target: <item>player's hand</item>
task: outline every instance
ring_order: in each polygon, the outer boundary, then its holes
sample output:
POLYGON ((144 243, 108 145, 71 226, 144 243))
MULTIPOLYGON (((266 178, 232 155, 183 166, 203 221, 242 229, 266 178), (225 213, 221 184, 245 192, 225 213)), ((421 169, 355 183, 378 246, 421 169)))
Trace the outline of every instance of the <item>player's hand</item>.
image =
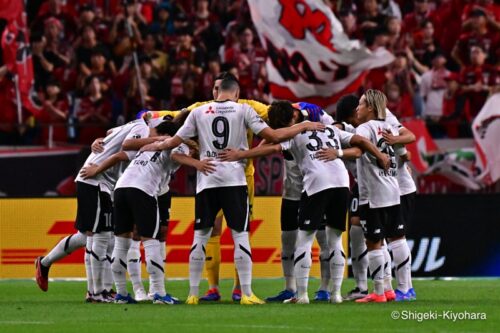
POLYGON ((222 152, 218 154, 218 158, 222 161, 228 162, 237 161, 241 160, 240 151, 232 148, 228 148, 230 149, 226 149, 222 152))
POLYGON ((324 131, 326 126, 324 124, 316 122, 305 122, 301 124, 303 124, 305 132, 306 131, 324 131))
POLYGON ((384 168, 382 169, 387 170, 390 168, 391 162, 390 156, 386 154, 382 154, 382 157, 379 159, 377 159, 377 164, 378 162, 379 167, 384 168))
POLYGON ((89 164, 81 169, 80 172, 80 176, 86 179, 94 177, 97 173, 97 171, 98 165, 94 164, 89 164))
POLYGON ((338 158, 338 150, 333 148, 324 148, 322 149, 316 153, 316 158, 320 160, 325 162, 330 161, 332 161, 338 158))
POLYGON ((157 141, 152 143, 142 146, 144 147, 141 147, 140 151, 157 151, 161 150, 160 144, 164 141, 157 141))
POLYGON ((311 103, 303 102, 302 102, 297 103, 297 104, 301 110, 306 110, 308 114, 308 120, 315 122, 316 122, 320 121, 321 117, 324 113, 324 112, 320 106, 311 103))
POLYGON ((104 143, 103 138, 98 138, 96 139, 95 139, 91 146, 91 151, 96 154, 101 153, 104 151, 104 143))
POLYGON ((197 170, 201 172, 205 175, 215 172, 215 166, 212 161, 214 160, 212 159, 204 159, 206 160, 202 160, 198 161, 196 168, 197 170))
POLYGON ((397 136, 392 135, 392 133, 384 131, 382 134, 384 140, 387 144, 392 145, 397 144, 397 136))

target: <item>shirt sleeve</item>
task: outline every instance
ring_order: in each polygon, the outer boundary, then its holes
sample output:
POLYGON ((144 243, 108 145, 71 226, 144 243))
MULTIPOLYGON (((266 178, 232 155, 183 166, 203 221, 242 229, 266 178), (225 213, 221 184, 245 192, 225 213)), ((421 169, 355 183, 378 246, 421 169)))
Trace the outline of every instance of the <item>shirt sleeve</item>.
POLYGON ((323 112, 323 113, 320 117, 320 122, 323 124, 327 125, 331 125, 335 122, 331 115, 330 115, 325 112, 323 112))
POLYGON ((356 128, 356 134, 361 136, 371 141, 371 136, 369 127, 362 124, 356 128))
POLYGON ((268 127, 268 126, 264 121, 256 112, 253 108, 248 105, 244 104, 245 108, 245 123, 247 127, 251 129, 253 133, 257 134, 259 133, 264 129, 268 127))
POLYGON ((186 144, 182 144, 172 150, 172 153, 182 154, 185 155, 189 155, 189 148, 186 144))
POLYGON ((386 110, 386 122, 389 123, 390 126, 396 129, 402 128, 403 127, 397 118, 387 109, 386 110))
POLYGON ((198 135, 197 131, 196 122, 196 109, 192 111, 191 111, 186 120, 183 126, 177 131, 176 135, 182 139, 182 140, 186 140, 196 136, 198 135))
POLYGON ((342 146, 350 146, 350 142, 354 134, 338 129, 338 133, 340 141, 342 146))
POLYGON ((293 139, 286 141, 280 143, 281 147, 283 151, 290 151, 292 147, 293 143, 293 139))
POLYGON ((149 128, 143 121, 143 125, 142 123, 138 124, 132 128, 125 138, 124 141, 130 139, 136 139, 145 138, 149 137, 149 128))
POLYGON ((268 118, 268 110, 269 106, 257 101, 253 100, 247 100, 243 99, 238 101, 238 103, 246 104, 253 108, 262 119, 267 120, 268 118))

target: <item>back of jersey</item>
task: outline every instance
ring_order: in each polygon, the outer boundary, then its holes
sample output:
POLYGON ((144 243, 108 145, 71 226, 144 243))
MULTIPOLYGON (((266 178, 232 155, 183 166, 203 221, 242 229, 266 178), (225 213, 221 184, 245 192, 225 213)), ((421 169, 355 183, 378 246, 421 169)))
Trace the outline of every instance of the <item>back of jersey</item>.
POLYGON ((191 111, 185 123, 176 135, 185 140, 198 136, 201 160, 212 158, 216 167, 216 171, 208 176, 198 172, 197 177, 197 193, 209 188, 246 185, 246 181, 244 170, 246 161, 230 162, 223 162, 216 160, 220 152, 227 148, 232 148, 246 150, 248 147, 246 131, 248 127, 256 134, 268 126, 249 105, 241 104, 231 101, 215 101, 210 103, 203 105, 191 111))
POLYGON ((292 154, 298 165, 303 175, 304 189, 309 196, 329 188, 344 187, 349 187, 349 179, 347 171, 342 161, 339 159, 327 162, 317 159, 316 153, 324 148, 332 148, 340 150, 342 145, 348 145, 353 135, 344 131, 341 131, 334 126, 330 125, 326 127, 324 132, 316 131, 307 131, 297 135, 291 140, 282 144, 283 150, 288 150, 292 154))
MULTIPOLYGON (((84 166, 91 164, 99 165, 109 157, 121 150, 122 144, 126 139, 146 137, 149 135, 149 128, 143 119, 139 119, 112 129, 112 132, 103 139, 103 143, 104 151, 100 153, 91 153, 84 163, 84 166)), ((118 169, 112 168, 94 178, 86 179, 85 180, 78 175, 75 181, 81 181, 96 186, 101 183, 102 183, 106 186, 101 189, 110 192, 111 191, 117 178, 113 173, 118 169)))
POLYGON ((390 156, 391 162, 390 168, 387 171, 379 167, 376 158, 369 153, 365 153, 357 160, 358 182, 360 194, 360 202, 364 202, 366 197, 368 201, 370 208, 378 208, 396 205, 400 203, 400 194, 397 179, 397 166, 395 153, 393 147, 387 144, 383 138, 382 133, 388 131, 395 135, 399 135, 388 122, 381 120, 370 120, 356 128, 356 134, 362 136, 370 141, 382 152, 390 156))

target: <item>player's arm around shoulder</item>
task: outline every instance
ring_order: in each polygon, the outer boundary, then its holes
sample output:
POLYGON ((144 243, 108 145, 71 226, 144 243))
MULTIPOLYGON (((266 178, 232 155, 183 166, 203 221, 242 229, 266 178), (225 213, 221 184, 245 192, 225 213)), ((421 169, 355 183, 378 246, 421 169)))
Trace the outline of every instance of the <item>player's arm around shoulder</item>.
POLYGON ((123 151, 114 154, 109 157, 99 165, 94 164, 90 164, 84 167, 80 171, 80 176, 85 179, 92 178, 101 173, 107 170, 120 162, 130 160, 130 155, 123 151))
POLYGON ((281 152, 283 149, 281 144, 264 144, 248 150, 238 150, 233 148, 229 148, 218 154, 218 158, 222 161, 229 162, 236 161, 253 158, 261 157, 281 152))
POLYGON ((359 147, 363 152, 367 152, 376 157, 379 163, 383 168, 387 170, 390 165, 390 157, 386 154, 381 153, 377 147, 363 136, 356 134, 352 136, 350 142, 351 146, 359 147))
POLYGON ((267 127, 257 134, 269 142, 276 143, 282 142, 288 140, 305 131, 322 131, 325 129, 325 125, 321 123, 315 122, 305 121, 298 124, 293 125, 293 126, 276 129, 272 129, 269 127, 267 127))

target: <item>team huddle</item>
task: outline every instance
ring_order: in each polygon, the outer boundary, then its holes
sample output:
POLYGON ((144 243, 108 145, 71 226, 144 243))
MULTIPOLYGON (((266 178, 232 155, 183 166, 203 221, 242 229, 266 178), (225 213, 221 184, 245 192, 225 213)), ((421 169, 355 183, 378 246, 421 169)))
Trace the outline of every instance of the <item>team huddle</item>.
POLYGON ((359 99, 352 94, 339 99, 335 120, 315 104, 278 101, 269 106, 253 101, 239 100, 239 83, 232 74, 224 73, 216 79, 213 91, 214 101, 199 103, 181 111, 146 112, 138 119, 109 131, 106 137, 97 139, 76 180, 78 205, 75 226, 78 232, 63 239, 45 256, 36 259, 36 282, 43 291, 48 291, 48 276, 51 265, 79 248, 84 247, 88 302, 135 303, 139 301, 151 301, 156 304, 177 304, 179 299, 169 294, 165 287, 166 236, 171 203, 169 189, 170 178, 182 165, 197 168, 194 237, 189 256, 189 293, 185 302, 191 304, 220 300, 218 275, 220 259, 220 232, 223 215, 231 231, 234 247, 235 280, 232 299, 246 305, 266 303, 252 292, 252 259, 249 233, 253 201, 253 158, 279 152, 283 154, 285 170, 281 211, 282 265, 286 288, 275 296, 266 298, 266 302, 309 303, 308 284, 312 258, 312 247, 315 237, 320 245, 321 284, 314 300, 340 303, 345 300, 368 302, 407 301, 417 299, 411 280, 411 253, 405 238, 405 229, 411 215, 416 188, 407 165, 409 157, 404 145, 416 139, 386 108, 386 97, 378 90, 369 90, 359 99), (342 234, 346 229, 346 217, 350 225, 351 255, 356 287, 342 298, 341 292, 346 258, 342 244, 342 234), (146 268, 149 275, 149 292, 145 290, 141 277, 140 243, 144 246, 146 268), (205 265, 210 289, 200 298, 199 287, 205 265), (253 133, 263 139, 257 147, 251 148, 253 133), (367 280, 368 272, 373 280, 374 290, 369 294, 367 280), (133 295, 127 291, 127 272, 132 283, 133 295), (394 265, 397 288, 392 288, 392 269, 394 265))

